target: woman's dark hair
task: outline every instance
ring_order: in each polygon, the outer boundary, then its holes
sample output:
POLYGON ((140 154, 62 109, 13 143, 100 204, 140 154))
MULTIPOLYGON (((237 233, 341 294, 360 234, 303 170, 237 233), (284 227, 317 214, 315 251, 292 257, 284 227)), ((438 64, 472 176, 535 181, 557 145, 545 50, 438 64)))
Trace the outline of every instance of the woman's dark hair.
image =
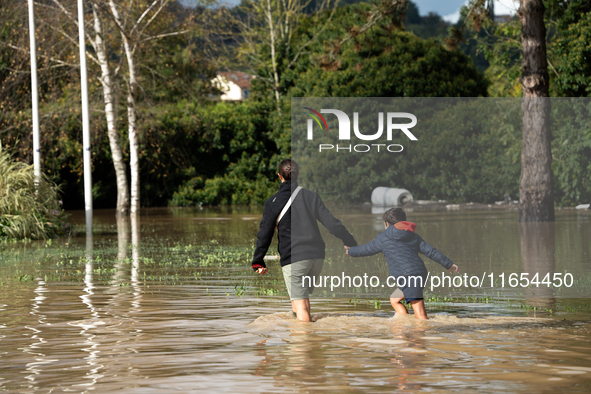
POLYGON ((383 218, 384 222, 388 223, 391 225, 393 225, 398 222, 402 221, 406 221, 406 215, 403 209, 399 208, 394 208, 390 209, 384 213, 383 218))
POLYGON ((285 159, 278 165, 278 172, 286 181, 293 180, 297 180, 299 173, 299 169, 298 164, 293 160, 289 159, 285 159))

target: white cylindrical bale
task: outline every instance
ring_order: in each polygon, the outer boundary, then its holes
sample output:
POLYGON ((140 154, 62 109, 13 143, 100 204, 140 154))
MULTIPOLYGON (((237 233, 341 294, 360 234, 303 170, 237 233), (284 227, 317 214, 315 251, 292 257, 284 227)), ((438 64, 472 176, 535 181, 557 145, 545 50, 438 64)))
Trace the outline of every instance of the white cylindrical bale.
POLYGON ((408 203, 411 203, 413 200, 412 194, 408 190, 404 189, 384 187, 378 187, 373 190, 371 197, 371 201, 373 205, 380 206, 401 206, 408 203))

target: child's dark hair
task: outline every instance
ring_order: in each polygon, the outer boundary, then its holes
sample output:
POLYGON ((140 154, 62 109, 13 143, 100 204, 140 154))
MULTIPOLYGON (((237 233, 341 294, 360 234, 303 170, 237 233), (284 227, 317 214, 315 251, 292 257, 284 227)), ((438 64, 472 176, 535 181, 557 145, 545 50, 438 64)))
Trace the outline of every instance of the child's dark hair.
POLYGON ((402 221, 406 221, 406 214, 403 209, 399 208, 391 208, 384 213, 383 218, 384 222, 393 225, 398 222, 402 221))
POLYGON ((285 159, 278 165, 278 172, 286 181, 293 180, 297 180, 299 173, 299 169, 298 164, 293 160, 289 159, 285 159))

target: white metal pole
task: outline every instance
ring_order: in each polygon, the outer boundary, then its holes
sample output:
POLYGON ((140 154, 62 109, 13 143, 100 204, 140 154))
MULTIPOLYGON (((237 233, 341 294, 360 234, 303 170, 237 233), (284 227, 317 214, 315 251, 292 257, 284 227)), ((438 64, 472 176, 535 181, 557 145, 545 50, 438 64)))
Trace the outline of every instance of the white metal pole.
POLYGON ((38 89, 37 70, 36 47, 34 14, 34 0, 28 0, 29 22, 30 44, 31 77, 32 109, 33 135, 33 150, 34 172, 36 185, 38 185, 41 176, 40 155, 39 117, 38 100, 38 89))
POLYGON ((83 0, 78 0, 78 14, 79 36, 80 58, 81 89, 82 109, 83 143, 84 182, 85 206, 85 212, 92 212, 93 207, 92 203, 91 152, 89 122, 88 91, 86 58, 85 27, 84 9, 83 0))

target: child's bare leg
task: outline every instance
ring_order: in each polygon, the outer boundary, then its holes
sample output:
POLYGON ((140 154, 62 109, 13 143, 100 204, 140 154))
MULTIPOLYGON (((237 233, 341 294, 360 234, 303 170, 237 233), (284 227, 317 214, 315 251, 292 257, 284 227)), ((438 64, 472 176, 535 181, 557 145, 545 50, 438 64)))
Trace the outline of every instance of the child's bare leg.
POLYGON ((416 318, 421 319, 427 320, 428 319, 424 303, 424 300, 416 300, 410 302, 412 308, 413 308, 415 315, 416 318))
POLYGON ((401 301, 405 298, 390 298, 390 301, 392 306, 397 314, 408 314, 408 312, 405 306, 401 304, 401 301))

